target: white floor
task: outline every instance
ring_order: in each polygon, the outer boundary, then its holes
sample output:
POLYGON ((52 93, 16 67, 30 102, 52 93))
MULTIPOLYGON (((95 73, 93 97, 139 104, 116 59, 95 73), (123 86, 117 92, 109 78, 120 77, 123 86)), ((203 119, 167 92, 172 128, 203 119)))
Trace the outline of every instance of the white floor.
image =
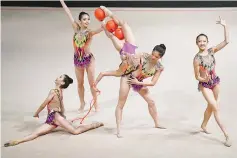
MULTIPOLYGON (((169 129, 159 130, 153 128, 153 122, 149 115, 146 103, 132 90, 125 106, 122 130, 125 138, 118 140, 114 135, 116 127, 114 113, 118 95, 119 83, 119 78, 104 78, 98 87, 102 92, 99 98, 101 108, 101 112, 88 118, 86 122, 97 120, 105 122, 105 127, 77 136, 73 136, 63 132, 58 132, 47 135, 33 141, 9 148, 2 148, 2 157, 9 158, 42 157, 46 158, 51 157, 63 158, 68 157, 102 157, 106 158, 127 157, 147 157, 151 158, 156 157, 169 158, 177 156, 184 158, 196 157, 208 158, 212 157, 221 158, 232 158, 236 157, 237 131, 236 101, 237 77, 237 56, 236 52, 237 40, 237 8, 225 9, 129 9, 113 8, 114 12, 121 18, 126 20, 131 26, 136 37, 139 51, 150 52, 155 45, 162 43, 166 44, 167 50, 162 62, 165 67, 165 71, 161 76, 157 85, 150 90, 157 106, 161 123, 169 129), (219 43, 225 38, 222 26, 216 24, 219 15, 226 20, 230 30, 230 44, 216 55, 217 65, 217 72, 221 79, 221 117, 232 139, 233 145, 230 149, 222 145, 224 138, 213 117, 210 121, 208 127, 212 134, 208 136, 198 132, 206 104, 201 94, 197 89, 197 82, 194 77, 192 64, 193 58, 198 50, 194 40, 199 33, 206 33, 210 41, 210 47, 219 43)), ((2 62, 1 85, 2 138, 1 143, 13 139, 19 138, 28 134, 46 120, 45 110, 38 121, 31 116, 46 97, 50 89, 54 87, 54 81, 57 76, 66 73, 74 79, 74 84, 69 86, 64 95, 64 100, 68 116, 72 118, 78 116, 77 111, 79 107, 79 99, 77 95, 77 86, 74 72, 72 38, 73 33, 70 22, 62 9, 40 8, 42 9, 32 8, 2 8, 1 55, 2 62)), ((120 62, 119 57, 112 44, 103 32, 94 38, 92 48, 96 61, 96 75, 101 71, 117 68, 120 62)), ((91 16, 91 28, 99 28, 99 23, 94 17, 92 8, 75 8, 71 10, 75 18, 83 10, 88 12, 91 16)), ((91 97, 87 79, 85 75, 86 100, 89 105, 91 97)))

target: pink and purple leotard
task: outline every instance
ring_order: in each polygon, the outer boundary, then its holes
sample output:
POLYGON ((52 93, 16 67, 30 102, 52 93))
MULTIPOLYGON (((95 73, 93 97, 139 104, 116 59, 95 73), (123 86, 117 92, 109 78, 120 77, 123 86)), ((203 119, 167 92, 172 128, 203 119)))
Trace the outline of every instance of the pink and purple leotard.
POLYGON ((80 31, 76 32, 73 37, 74 55, 74 65, 78 67, 87 67, 90 63, 93 56, 93 54, 87 50, 87 48, 91 40, 90 36, 90 32, 87 30, 83 31, 85 32, 80 31))

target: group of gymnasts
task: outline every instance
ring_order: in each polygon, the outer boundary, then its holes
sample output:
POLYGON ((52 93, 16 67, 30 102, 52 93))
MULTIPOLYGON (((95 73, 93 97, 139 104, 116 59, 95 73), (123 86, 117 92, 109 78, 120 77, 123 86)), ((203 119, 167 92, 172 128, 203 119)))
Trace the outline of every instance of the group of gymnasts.
MULTIPOLYGON (((127 99, 130 88, 137 92, 147 102, 148 106, 149 112, 154 122, 155 128, 166 129, 159 122, 156 106, 154 101, 149 92, 149 86, 155 86, 164 68, 159 60, 163 58, 166 51, 166 48, 164 44, 157 45, 152 49, 151 53, 140 53, 136 52, 136 43, 132 30, 128 24, 113 14, 108 8, 101 6, 99 7, 104 11, 106 18, 112 19, 122 29, 125 40, 119 40, 114 34, 107 31, 103 20, 101 23, 101 27, 96 30, 89 29, 90 17, 88 13, 82 11, 79 15, 78 20, 74 20, 73 16, 63 0, 60 0, 62 6, 70 20, 74 31, 73 40, 75 73, 77 78, 78 92, 80 100, 80 106, 79 111, 82 112, 85 106, 84 93, 84 71, 86 70, 90 87, 94 102, 95 111, 99 111, 99 107, 97 101, 97 85, 103 76, 113 76, 121 78, 120 85, 118 103, 115 110, 117 129, 116 137, 121 138, 120 127, 123 109, 127 99), (95 80, 95 59, 90 49, 91 42, 94 35, 101 33, 101 32, 105 32, 106 36, 111 40, 114 46, 119 53, 120 54, 121 62, 117 70, 113 70, 100 73, 98 77, 95 80), (150 81, 144 81, 147 77, 152 77, 150 81)), ((198 86, 198 90, 201 91, 204 97, 207 102, 207 106, 201 126, 202 131, 209 135, 209 133, 206 127, 213 112, 216 121, 223 133, 225 137, 224 145, 231 146, 230 139, 219 116, 219 112, 218 108, 219 104, 219 95, 220 89, 219 87, 220 79, 215 72, 215 67, 216 63, 214 55, 229 43, 228 29, 224 20, 220 17, 219 21, 216 22, 224 27, 224 41, 214 47, 208 48, 208 38, 206 34, 201 34, 196 37, 196 43, 199 49, 193 60, 193 64, 195 77, 199 82, 198 86)), ((31 134, 21 139, 8 142, 4 144, 5 147, 12 146, 25 142, 30 141, 42 135, 50 132, 59 126, 65 129, 70 133, 76 135, 103 126, 104 124, 100 122, 96 122, 85 125, 81 125, 76 128, 66 119, 63 100, 63 90, 73 83, 73 79, 65 74, 58 77, 55 81, 55 88, 50 91, 47 97, 36 112, 35 111, 34 117, 39 117, 39 114, 46 106, 48 110, 48 115, 45 123, 31 134)))

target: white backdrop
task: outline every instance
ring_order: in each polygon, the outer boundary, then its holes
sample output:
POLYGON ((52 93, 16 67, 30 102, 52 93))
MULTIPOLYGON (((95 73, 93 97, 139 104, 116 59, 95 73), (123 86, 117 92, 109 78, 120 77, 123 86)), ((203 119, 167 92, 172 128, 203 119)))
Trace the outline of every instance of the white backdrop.
MULTIPOLYGON (((207 9, 128 9, 112 8, 116 15, 128 22, 132 28, 139 47, 137 51, 150 52, 155 45, 162 43, 166 44, 167 50, 162 62, 165 68, 156 86, 151 89, 151 94, 157 104, 161 123, 168 127, 168 131, 157 131, 151 128, 153 123, 148 113, 146 103, 132 91, 124 111, 123 128, 128 136, 120 141, 116 141, 114 134, 115 124, 114 110, 117 103, 119 84, 119 78, 108 77, 103 79, 98 87, 102 92, 99 101, 101 108, 101 113, 87 120, 102 120, 107 126, 90 133, 80 136, 70 137, 63 133, 49 135, 30 143, 26 143, 16 148, 3 149, 4 157, 25 157, 34 154, 34 158, 41 157, 74 157, 80 149, 80 156, 87 157, 89 152, 91 157, 133 157, 143 157, 147 155, 151 157, 163 156, 173 157, 178 154, 182 157, 219 157, 235 157, 236 149, 235 145, 227 151, 219 141, 223 138, 218 127, 215 123, 211 123, 207 126, 214 134, 210 136, 195 136, 189 133, 191 129, 199 127, 206 104, 201 94, 197 89, 197 82, 194 77, 192 61, 198 50, 194 40, 199 33, 207 33, 210 42, 209 46, 213 46, 223 41, 224 37, 223 27, 215 24, 220 14, 226 21, 230 30, 230 44, 216 55, 217 65, 217 72, 221 79, 221 117, 232 137, 233 142, 237 142, 236 133, 237 126, 235 122, 236 118, 236 103, 237 76, 236 72, 237 66, 237 56, 236 52, 237 40, 237 8, 207 9), (59 143, 55 151, 52 146, 59 143), (97 152, 91 152, 92 147, 97 152)), ((79 99, 77 93, 77 84, 74 72, 72 39, 73 33, 70 22, 62 9, 40 8, 14 8, 2 8, 1 57, 2 67, 1 78, 2 138, 4 142, 8 140, 21 137, 29 133, 45 120, 45 116, 40 115, 40 120, 34 122, 32 116, 35 111, 46 97, 50 89, 54 87, 54 81, 57 76, 66 73, 74 79, 74 83, 65 90, 64 101, 67 112, 74 111, 74 117, 79 106, 79 99)), ((92 50, 96 59, 96 76, 101 71, 117 68, 120 62, 119 56, 111 42, 103 32, 93 38, 92 50)), ((88 11, 91 16, 91 28, 96 28, 100 26, 93 16, 93 9, 83 8, 75 8, 71 10, 75 18, 81 10, 88 11)), ((85 78, 86 100, 88 104, 91 97, 86 75, 85 78)))

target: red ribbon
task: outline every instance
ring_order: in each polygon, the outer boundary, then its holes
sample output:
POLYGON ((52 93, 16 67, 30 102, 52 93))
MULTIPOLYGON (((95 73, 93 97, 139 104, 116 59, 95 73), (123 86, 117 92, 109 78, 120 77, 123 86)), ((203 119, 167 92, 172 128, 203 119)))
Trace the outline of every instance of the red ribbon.
MULTIPOLYGON (((82 117, 78 117, 70 121, 73 122, 79 120, 81 120, 80 124, 82 124, 82 123, 89 114, 91 111, 94 105, 94 99, 92 99, 90 103, 90 108, 86 115, 81 118, 82 117)), ((97 91, 97 96, 99 96, 101 92, 101 91, 96 88, 94 84, 93 88, 94 86, 96 93, 97 91)))

